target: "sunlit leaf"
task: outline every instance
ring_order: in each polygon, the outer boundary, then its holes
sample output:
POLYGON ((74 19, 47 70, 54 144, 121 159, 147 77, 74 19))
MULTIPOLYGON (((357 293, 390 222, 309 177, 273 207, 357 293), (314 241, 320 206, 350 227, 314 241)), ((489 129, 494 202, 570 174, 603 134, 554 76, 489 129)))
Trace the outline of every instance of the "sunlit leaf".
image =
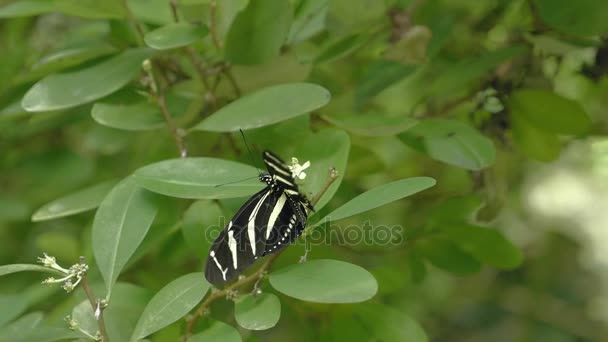
POLYGON ((43 221, 76 214, 94 209, 98 206, 109 191, 116 183, 116 181, 107 181, 102 183, 95 185, 57 199, 39 208, 32 216, 32 221, 43 221))
POLYGON ((238 324, 242 327, 249 330, 264 330, 272 328, 278 323, 281 312, 281 305, 279 299, 274 294, 268 293, 263 293, 259 295, 245 295, 237 300, 235 306, 235 318, 238 324))
POLYGON ((94 219, 92 230, 93 250, 96 262, 106 285, 106 298, 110 298, 113 286, 121 271, 144 238, 157 213, 157 207, 153 195, 139 187, 131 177, 122 181, 112 189, 99 206, 94 219))
POLYGON ((197 125, 193 129, 210 131, 227 132, 260 127, 269 125, 295 117, 316 110, 329 102, 331 95, 326 89, 318 85, 310 83, 289 83, 268 87, 247 95, 227 105, 197 125))
POLYGON ((173 23, 154 30, 147 33, 144 38, 146 44, 152 48, 162 50, 167 49, 171 49, 186 46, 204 37, 208 32, 206 26, 190 24, 191 23, 173 23))
POLYGON ((432 178, 428 177, 414 177, 400 180, 385 184, 374 188, 352 199, 326 216, 321 222, 327 220, 335 221, 355 215, 384 205, 411 195, 429 188, 435 185, 436 181, 432 178))
POLYGON ((208 199, 238 197, 250 195, 264 187, 258 179, 258 172, 254 167, 236 162, 221 159, 201 157, 203 158, 186 158, 167 160, 145 166, 135 171, 134 178, 139 185, 151 191, 174 197, 187 198, 208 199))
POLYGON ((269 276, 270 283, 276 290, 288 296, 305 301, 324 303, 352 303, 364 301, 373 297, 377 291, 377 283, 374 277, 366 270, 359 266, 345 262, 336 260, 323 259, 294 264, 273 272, 269 276))
POLYGON ((195 342, 219 341, 226 342, 238 342, 242 341, 241 337, 238 331, 233 327, 229 325, 219 321, 213 321, 210 327, 207 328, 203 331, 188 338, 188 341, 195 342))
POLYGON ((429 119, 421 122, 399 136, 406 144, 418 151, 426 154, 430 157, 437 160, 466 169, 477 170, 490 166, 494 163, 496 155, 496 151, 492 141, 471 127, 459 121, 442 119, 429 119))
POLYGON ((141 64, 144 59, 150 57, 153 53, 148 49, 131 49, 105 61, 88 68, 63 74, 50 75, 41 80, 29 89, 22 101, 23 108, 31 112, 47 111, 68 108, 93 101, 110 94, 126 85, 141 69, 141 64))
POLYGON ((179 278, 173 281, 161 289, 150 301, 144 310, 136 326, 130 341, 137 341, 159 330, 181 318, 197 305, 206 293, 210 286, 205 280, 202 273, 190 273, 179 278))

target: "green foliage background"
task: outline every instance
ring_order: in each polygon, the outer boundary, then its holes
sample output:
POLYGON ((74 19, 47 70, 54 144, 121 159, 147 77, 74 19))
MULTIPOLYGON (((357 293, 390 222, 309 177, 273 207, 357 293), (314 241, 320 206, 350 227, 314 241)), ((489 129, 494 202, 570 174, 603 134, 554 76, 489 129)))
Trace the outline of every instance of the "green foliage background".
POLYGON ((606 233, 608 158, 608 2, 601 0, 175 0, 0 0, 0 265, 0 341, 93 340, 101 327, 83 290, 89 284, 95 297, 109 301, 102 313, 110 340, 193 341, 345 341, 602 341, 608 336, 606 233), (312 162, 301 188, 311 198, 320 196, 305 235, 312 244, 307 262, 297 263, 305 252, 304 239, 265 264, 259 263, 245 274, 254 275, 235 291, 216 292, 200 273, 210 246, 209 233, 217 231, 248 197, 263 186, 255 179, 233 182, 257 175, 238 130, 243 129, 260 165, 259 151, 268 148, 289 161, 293 157, 312 162), (46 252, 67 269, 83 256, 90 270, 74 291, 66 294, 59 284, 39 284, 51 270, 34 262, 46 252), (390 243, 373 234, 388 227, 399 233, 390 243), (330 166, 340 172, 335 182, 325 189, 330 166), (250 295, 258 270, 265 270, 256 295, 250 295), (352 232, 377 239, 352 239, 352 232))

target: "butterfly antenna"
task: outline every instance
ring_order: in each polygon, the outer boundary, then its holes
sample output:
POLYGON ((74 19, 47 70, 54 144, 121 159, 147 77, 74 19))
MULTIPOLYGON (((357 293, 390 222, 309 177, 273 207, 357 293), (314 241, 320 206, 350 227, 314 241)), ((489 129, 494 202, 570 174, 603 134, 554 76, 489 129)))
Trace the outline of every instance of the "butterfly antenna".
POLYGON ((241 130, 243 129, 239 129, 241 135, 245 145, 248 151, 251 161, 258 171, 259 175, 263 174, 255 161, 255 160, 253 157, 253 155, 249 146, 247 142, 243 131, 241 130))
POLYGON ((248 180, 256 178, 258 178, 258 176, 252 176, 254 177, 250 177, 236 181, 220 184, 214 186, 215 188, 227 185, 238 183, 248 180))

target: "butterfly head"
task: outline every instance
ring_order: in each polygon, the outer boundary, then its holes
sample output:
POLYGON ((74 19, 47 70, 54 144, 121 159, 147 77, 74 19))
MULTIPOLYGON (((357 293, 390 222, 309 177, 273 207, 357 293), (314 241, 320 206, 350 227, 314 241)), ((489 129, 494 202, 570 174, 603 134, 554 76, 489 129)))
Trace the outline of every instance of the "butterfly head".
POLYGON ((259 177, 260 182, 266 183, 267 185, 272 186, 274 183, 274 181, 271 175, 267 173, 261 173, 259 177))

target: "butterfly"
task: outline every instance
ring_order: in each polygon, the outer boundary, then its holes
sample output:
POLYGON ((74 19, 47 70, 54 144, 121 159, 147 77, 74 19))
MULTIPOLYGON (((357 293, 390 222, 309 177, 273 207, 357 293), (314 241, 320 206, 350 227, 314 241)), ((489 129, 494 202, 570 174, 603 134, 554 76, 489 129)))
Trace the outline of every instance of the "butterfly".
POLYGON ((269 173, 260 173, 259 180, 267 185, 264 189, 255 194, 239 209, 220 234, 212 245, 206 261, 205 272, 205 277, 211 284, 220 285, 233 279, 255 262, 260 257, 277 252, 293 242, 301 235, 306 226, 309 211, 314 211, 312 204, 299 190, 294 178, 302 174, 301 169, 293 171, 286 165, 284 161, 266 149, 263 153, 263 161, 269 173))

